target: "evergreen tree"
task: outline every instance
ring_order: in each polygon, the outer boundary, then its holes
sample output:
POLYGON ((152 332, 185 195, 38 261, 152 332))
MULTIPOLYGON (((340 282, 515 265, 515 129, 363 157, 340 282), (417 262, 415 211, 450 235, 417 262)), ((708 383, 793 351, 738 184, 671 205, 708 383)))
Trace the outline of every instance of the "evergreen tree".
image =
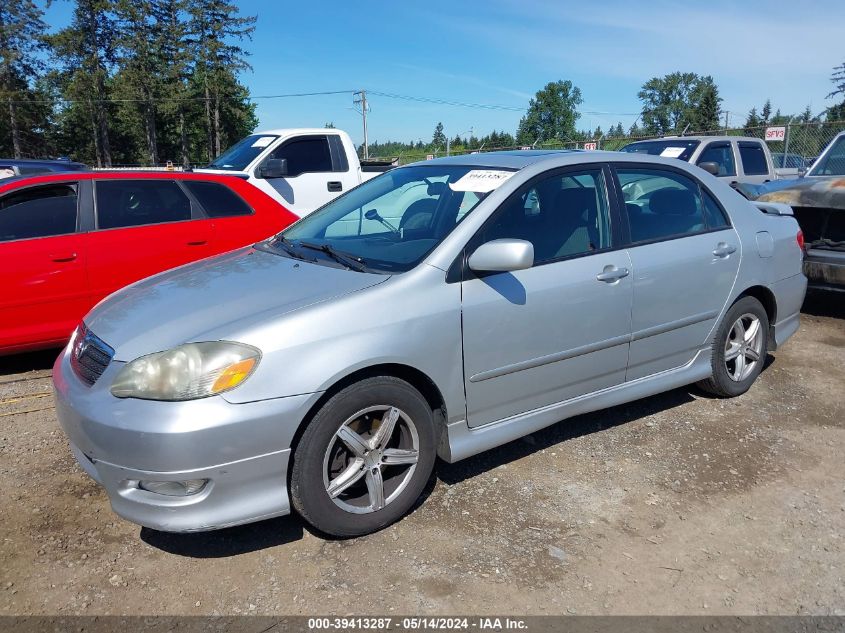
POLYGON ((116 47, 118 55, 117 60, 120 70, 115 80, 120 82, 125 89, 120 92, 133 100, 126 105, 142 122, 147 159, 152 166, 159 162, 156 117, 156 97, 162 92, 160 88, 161 81, 160 70, 164 61, 162 51, 158 49, 162 41, 158 34, 159 27, 153 11, 154 0, 117 0, 115 5, 116 47))
MULTIPOLYGON (((53 46, 56 59, 62 69, 61 82, 63 97, 73 100, 70 109, 83 110, 83 114, 71 113, 75 120, 84 115, 89 126, 88 138, 93 138, 94 158, 98 166, 110 166, 112 162, 107 109, 109 68, 115 60, 115 26, 112 14, 112 0, 77 0, 70 25, 49 38, 53 46)), ((80 146, 88 145, 86 141, 80 139, 80 146)))
POLYGON ((240 17, 238 6, 225 0, 188 0, 190 40, 193 46, 194 72, 194 83, 201 86, 205 112, 205 124, 207 132, 207 150, 210 159, 218 156, 226 145, 239 139, 229 137, 222 120, 223 110, 240 112, 237 118, 248 122, 250 111, 254 121, 254 109, 247 104, 245 91, 237 80, 236 72, 252 69, 246 60, 248 54, 238 42, 251 39, 255 26, 256 17, 240 17), (239 100, 239 104, 235 106, 232 100, 239 100))
POLYGON ((0 98, 5 103, 8 116, 8 134, 3 136, 3 147, 7 138, 11 143, 11 149, 15 158, 20 158, 23 152, 24 136, 31 136, 39 125, 36 121, 43 120, 43 108, 38 108, 38 95, 34 89, 34 85, 44 66, 38 55, 44 47, 43 33, 47 29, 42 19, 43 13, 31 0, 7 0, 0 4, 0 98))
POLYGON ((435 128, 432 138, 431 144, 434 149, 445 148, 447 139, 444 131, 444 127, 442 122, 438 122, 435 128))
POLYGON ((756 107, 752 107, 751 111, 749 113, 745 123, 745 128, 747 133, 752 128, 756 128, 761 125, 761 121, 757 113, 756 107))
POLYGON ((191 141, 198 131, 191 123, 201 119, 201 110, 197 106, 197 102, 189 100, 188 79, 191 69, 191 43, 188 38, 188 24, 183 18, 188 0, 153 0, 151 6, 152 13, 156 24, 155 33, 162 88, 162 94, 171 99, 160 102, 159 110, 163 113, 165 134, 164 143, 164 156, 179 156, 182 167, 189 168, 191 161, 191 141))
POLYGON ((761 118, 764 125, 769 123, 770 118, 772 113, 772 108, 771 104, 770 99, 767 99, 761 110, 761 118))

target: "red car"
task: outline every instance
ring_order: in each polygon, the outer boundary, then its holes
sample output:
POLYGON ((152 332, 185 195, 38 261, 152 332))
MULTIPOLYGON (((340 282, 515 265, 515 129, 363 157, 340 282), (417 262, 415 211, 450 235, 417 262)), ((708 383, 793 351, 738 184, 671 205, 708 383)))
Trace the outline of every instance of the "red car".
POLYGON ((298 218, 271 198, 242 179, 232 176, 168 172, 75 172, 16 178, 0 182, 0 354, 63 345, 83 316, 102 298, 129 284, 162 271, 259 241, 285 228, 298 218))

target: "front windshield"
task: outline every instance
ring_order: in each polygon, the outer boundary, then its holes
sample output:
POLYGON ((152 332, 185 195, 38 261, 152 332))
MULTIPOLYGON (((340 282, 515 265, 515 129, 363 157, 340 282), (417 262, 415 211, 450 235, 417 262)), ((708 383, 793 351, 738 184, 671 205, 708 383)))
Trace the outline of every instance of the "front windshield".
MULTIPOLYGON (((267 246, 279 253, 316 259, 321 263, 339 259, 337 255, 361 264, 361 269, 383 273, 404 272, 416 266, 485 197, 485 193, 470 190, 466 180, 457 182, 473 169, 466 166, 431 165, 403 167, 385 173, 363 184, 296 223, 268 242, 267 246)), ((511 172, 497 170, 503 177, 511 172)))
POLYGON ((279 137, 274 135, 258 134, 246 137, 227 150, 207 166, 208 168, 237 171, 243 171, 260 154, 279 137))
POLYGON ((817 163, 811 170, 808 175, 817 176, 838 176, 845 175, 845 135, 840 135, 817 163))
POLYGON ((622 148, 620 151, 631 153, 638 153, 661 156, 671 158, 676 158, 684 161, 688 161, 701 141, 694 140, 672 139, 668 140, 642 141, 629 144, 622 148))

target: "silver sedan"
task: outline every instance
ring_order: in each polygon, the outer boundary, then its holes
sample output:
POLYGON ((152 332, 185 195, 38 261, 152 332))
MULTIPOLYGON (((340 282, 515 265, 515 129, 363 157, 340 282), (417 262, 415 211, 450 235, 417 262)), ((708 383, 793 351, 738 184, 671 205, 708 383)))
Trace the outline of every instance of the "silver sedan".
POLYGON ((454 157, 398 168, 361 185, 266 242, 146 279, 113 295, 89 313, 54 366, 58 418, 80 465, 107 490, 115 513, 137 523, 166 531, 209 530, 289 513, 292 507, 318 530, 343 537, 381 529, 411 509, 431 475, 437 456, 452 463, 571 417, 695 382, 720 397, 743 394, 760 374, 767 353, 795 333, 807 281, 801 272, 801 234, 788 206, 751 204, 708 173, 678 161, 622 153, 521 151, 454 157))

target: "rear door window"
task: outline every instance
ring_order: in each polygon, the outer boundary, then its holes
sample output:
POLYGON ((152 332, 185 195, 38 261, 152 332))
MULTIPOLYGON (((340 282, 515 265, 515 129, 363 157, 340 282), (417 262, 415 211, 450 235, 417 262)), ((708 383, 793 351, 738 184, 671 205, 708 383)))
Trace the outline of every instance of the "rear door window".
POLYGON ((209 217, 215 218, 250 215, 253 213, 252 209, 234 192, 226 186, 216 182, 194 181, 183 181, 183 183, 204 209, 209 217))
POLYGON ((671 239, 704 232, 707 228, 702 199, 698 183, 690 178, 676 172, 659 168, 646 168, 618 166, 617 173, 623 194, 631 233, 631 241, 635 243, 671 239))
POLYGON ((97 228, 102 229, 123 228, 137 226, 191 220, 191 201, 174 180, 166 180, 150 179, 148 180, 101 180, 96 182, 96 192, 97 228))
POLYGON ((696 163, 699 167, 702 163, 709 162, 716 163, 719 167, 718 176, 736 176, 736 168, 733 151, 730 142, 714 142, 707 145, 703 150, 696 163))
POLYGON ((64 235, 76 232, 77 222, 77 183, 63 183, 29 188, 7 194, 0 199, 0 242, 6 241, 64 235))
POLYGON ((767 175, 769 171, 764 148, 760 143, 750 142, 739 142, 738 146, 744 174, 747 175, 767 175))

